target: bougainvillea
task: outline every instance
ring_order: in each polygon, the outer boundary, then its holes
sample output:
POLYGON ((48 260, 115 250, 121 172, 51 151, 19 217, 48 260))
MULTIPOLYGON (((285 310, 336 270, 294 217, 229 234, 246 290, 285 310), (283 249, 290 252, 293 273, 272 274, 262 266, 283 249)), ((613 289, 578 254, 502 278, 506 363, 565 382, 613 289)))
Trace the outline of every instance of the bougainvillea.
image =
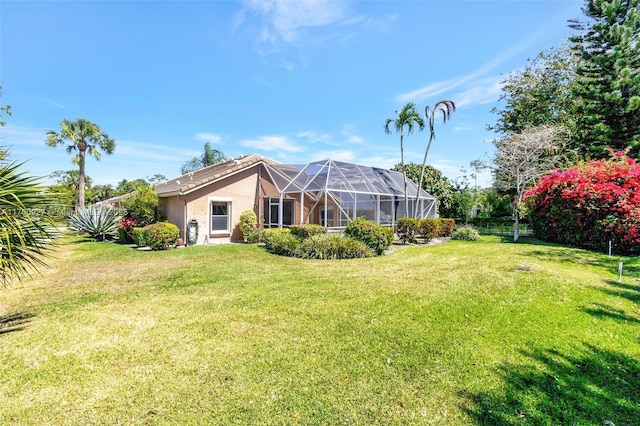
POLYGON ((540 179, 536 186, 525 194, 525 200, 532 228, 536 236, 542 240, 602 251, 607 251, 610 240, 617 254, 640 254, 640 163, 621 152, 615 152, 610 159, 594 161, 576 166, 563 172, 556 172, 540 179))

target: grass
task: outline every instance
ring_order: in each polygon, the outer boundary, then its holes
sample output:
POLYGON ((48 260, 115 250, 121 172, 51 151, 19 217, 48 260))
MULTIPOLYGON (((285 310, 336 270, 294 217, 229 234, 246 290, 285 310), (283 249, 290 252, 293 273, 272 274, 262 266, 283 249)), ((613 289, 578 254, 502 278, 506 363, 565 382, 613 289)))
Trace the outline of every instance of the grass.
POLYGON ((254 245, 229 245, 145 253, 114 244, 68 239, 59 247, 57 257, 41 276, 0 293, 0 424, 243 424, 357 424, 361 425, 418 424, 602 424, 607 420, 617 425, 640 425, 640 259, 621 258, 527 241, 514 245, 486 235, 476 242, 453 241, 442 245, 407 247, 381 258, 334 261, 315 261, 277 257, 254 245), (625 263, 623 282, 616 281, 619 260, 625 263))

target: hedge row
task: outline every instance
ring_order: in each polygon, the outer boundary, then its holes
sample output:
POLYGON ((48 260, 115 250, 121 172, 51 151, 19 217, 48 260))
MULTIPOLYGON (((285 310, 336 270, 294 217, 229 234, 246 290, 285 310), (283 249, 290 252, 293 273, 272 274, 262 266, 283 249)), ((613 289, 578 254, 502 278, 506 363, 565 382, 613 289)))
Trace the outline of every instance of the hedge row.
POLYGON ((399 218, 396 223, 396 232, 400 240, 404 243, 417 243, 420 237, 425 244, 435 237, 448 237, 452 234, 455 224, 454 219, 440 218, 427 218, 423 219, 407 218, 399 218))

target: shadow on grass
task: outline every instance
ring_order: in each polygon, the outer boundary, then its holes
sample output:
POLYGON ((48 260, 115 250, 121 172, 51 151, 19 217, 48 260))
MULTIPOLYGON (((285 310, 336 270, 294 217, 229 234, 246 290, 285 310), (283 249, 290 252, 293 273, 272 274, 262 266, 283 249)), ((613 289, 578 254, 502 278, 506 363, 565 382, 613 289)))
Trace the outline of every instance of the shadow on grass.
POLYGON ((471 407, 462 407, 475 424, 490 425, 512 425, 517 424, 550 425, 614 424, 618 426, 640 425, 640 362, 623 353, 599 349, 590 345, 585 345, 583 350, 573 355, 563 354, 554 350, 537 350, 522 352, 531 362, 525 365, 506 364, 499 368, 505 383, 504 388, 499 391, 462 395, 470 401, 471 407))
POLYGON ((0 335, 8 333, 22 330, 26 324, 30 322, 34 316, 33 314, 19 313, 15 314, 0 316, 0 335))
POLYGON ((601 291, 609 295, 620 297, 627 299, 635 303, 640 303, 640 283, 636 285, 618 282, 613 280, 606 280, 605 282, 612 288, 601 289, 601 291))
MULTIPOLYGON (((608 318, 616 320, 640 324, 640 318, 635 312, 629 313, 624 310, 620 309, 601 303, 592 303, 591 307, 582 309, 583 312, 599 318, 608 318)), ((611 280, 605 281, 611 288, 598 288, 596 289, 610 296, 619 297, 630 300, 633 304, 640 304, 640 285, 634 285, 625 283, 621 283, 611 280)))

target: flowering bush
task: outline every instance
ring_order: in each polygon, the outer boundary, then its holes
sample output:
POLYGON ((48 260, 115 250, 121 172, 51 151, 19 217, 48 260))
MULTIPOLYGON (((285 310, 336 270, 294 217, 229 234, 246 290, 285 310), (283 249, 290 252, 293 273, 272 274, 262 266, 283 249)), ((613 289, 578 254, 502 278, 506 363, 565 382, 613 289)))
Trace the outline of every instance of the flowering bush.
POLYGON ((129 243, 133 242, 133 228, 137 226, 138 223, 136 219, 132 217, 125 217, 119 221, 116 225, 118 230, 119 240, 125 243, 129 243))
POLYGON ((564 172, 556 172, 541 178, 537 185, 525 194, 525 201, 534 234, 542 240, 602 251, 606 250, 610 239, 619 254, 640 254, 640 163, 622 153, 612 153, 612 159, 594 161, 576 166, 564 172))

